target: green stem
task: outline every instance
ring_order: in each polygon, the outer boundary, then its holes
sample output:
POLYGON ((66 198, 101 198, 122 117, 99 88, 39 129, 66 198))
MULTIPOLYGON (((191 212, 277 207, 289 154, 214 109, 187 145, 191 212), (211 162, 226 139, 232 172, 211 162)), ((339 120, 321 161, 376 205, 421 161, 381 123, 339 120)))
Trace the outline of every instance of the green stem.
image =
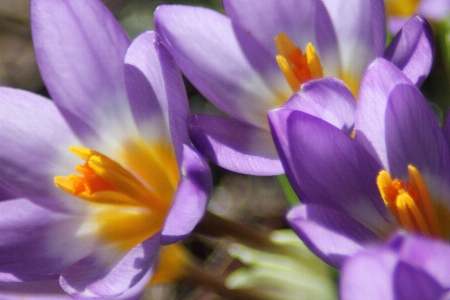
POLYGON ((207 211, 204 217, 195 229, 196 233, 213 237, 233 239, 248 246, 260 249, 269 250, 274 250, 278 247, 269 239, 269 235, 263 231, 254 229, 241 223, 231 221, 207 211))
POLYGON ((226 276, 219 274, 212 273, 206 270, 200 266, 196 264, 191 264, 187 266, 187 274, 185 278, 183 278, 185 282, 201 286, 209 289, 219 295, 228 299, 233 300, 268 300, 259 291, 252 289, 231 289, 227 288, 225 284, 226 276))
POLYGON ((281 188, 289 204, 289 205, 294 206, 300 204, 300 200, 299 199, 288 180, 286 176, 287 175, 278 175, 277 178, 281 188))
POLYGON ((225 219, 208 211, 207 210, 204 217, 194 230, 195 233, 216 238, 228 239, 250 247, 256 249, 263 251, 285 255, 298 259, 303 260, 303 257, 297 253, 296 249, 285 245, 281 245, 273 242, 270 237, 270 233, 263 230, 258 230, 241 223, 225 219))

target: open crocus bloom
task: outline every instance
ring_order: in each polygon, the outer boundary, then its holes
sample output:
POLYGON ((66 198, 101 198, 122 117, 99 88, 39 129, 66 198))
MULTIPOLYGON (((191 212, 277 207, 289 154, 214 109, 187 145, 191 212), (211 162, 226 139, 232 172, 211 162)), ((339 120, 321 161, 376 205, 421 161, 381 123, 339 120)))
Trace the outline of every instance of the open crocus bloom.
POLYGON ((412 15, 419 14, 426 18, 430 22, 437 22, 448 16, 450 12, 450 0, 385 0, 386 10, 388 21, 388 25, 391 32, 396 33, 412 15))
MULTIPOLYGON (((377 59, 368 69, 362 80, 359 100, 356 106, 355 138, 350 137, 348 133, 337 128, 344 121, 339 119, 335 124, 298 110, 279 109, 270 113, 269 118, 277 147, 286 170, 286 174, 294 189, 304 204, 292 209, 288 215, 289 222, 305 243, 324 260, 338 268, 344 259, 371 243, 385 239, 398 228, 446 240, 450 237, 449 215, 450 211, 450 155, 448 141, 450 125, 445 126, 443 133, 433 112, 415 85, 393 64, 383 59, 377 59)), ((347 102, 347 96, 343 94, 341 102, 347 102)))
POLYGON ((233 119, 204 115, 193 116, 190 120, 190 133, 195 145, 208 159, 227 169, 245 174, 266 175, 282 174, 283 170, 271 138, 266 115, 267 111, 282 106, 305 82, 322 77, 339 77, 357 94, 361 76, 368 65, 375 57, 384 56, 399 66, 413 82, 419 85, 430 71, 432 60, 432 41, 429 27, 424 20, 416 16, 408 23, 385 52, 385 29, 384 6, 382 0, 264 0, 223 0, 226 16, 206 8, 171 5, 160 6, 155 13, 155 24, 158 32, 182 71, 204 96, 233 119))
POLYGON ((210 188, 210 174, 206 163, 190 144, 187 129, 188 105, 181 76, 173 60, 154 32, 144 33, 131 43, 118 23, 101 2, 96 0, 62 1, 33 0, 31 4, 31 20, 34 45, 41 73, 53 101, 28 92, 9 88, 0 88, 0 164, 2 168, 0 179, 0 209, 2 213, 0 224, 0 281, 31 281, 60 278, 62 288, 76 298, 104 298, 116 297, 134 286, 147 283, 151 275, 153 263, 161 245, 173 243, 188 235, 204 213, 210 188))
POLYGON ((441 241, 426 238, 414 235, 396 234, 386 244, 374 246, 360 252, 345 262, 340 279, 340 298, 344 300, 357 299, 367 299, 371 300, 382 299, 390 300, 415 299, 433 300, 438 299, 448 299, 449 295, 450 283, 448 273, 450 269, 450 245, 441 241))

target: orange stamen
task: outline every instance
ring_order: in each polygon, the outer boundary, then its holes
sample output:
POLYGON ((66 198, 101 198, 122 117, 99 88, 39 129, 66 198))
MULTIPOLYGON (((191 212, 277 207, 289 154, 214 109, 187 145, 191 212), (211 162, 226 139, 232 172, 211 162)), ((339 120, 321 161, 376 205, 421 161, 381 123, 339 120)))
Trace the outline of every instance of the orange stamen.
POLYGON ((159 143, 149 145, 139 140, 127 143, 119 155, 120 163, 99 152, 86 148, 73 146, 68 150, 86 162, 75 167, 78 173, 67 176, 55 176, 54 181, 56 186, 79 199, 89 202, 85 221, 81 224, 79 232, 95 235, 105 243, 114 244, 118 250, 128 250, 161 230, 170 207, 175 193, 178 180, 178 170, 175 155, 170 145, 159 143), (160 161, 164 161, 168 168, 159 167, 160 161))
POLYGON ((62 189, 68 193, 90 202, 117 204, 148 207, 152 210, 164 212, 168 210, 171 203, 164 200, 154 192, 148 188, 135 176, 125 169, 119 164, 101 153, 86 148, 78 147, 71 147, 70 151, 86 161, 84 165, 78 165, 74 168, 81 174, 79 175, 73 174, 66 177, 62 176, 55 176, 54 181, 56 186, 62 189))
POLYGON ((413 166, 409 164, 408 169, 410 180, 406 183, 402 180, 396 179, 392 179, 389 173, 382 169, 377 178, 377 184, 381 195, 387 207, 397 220, 402 227, 409 231, 418 232, 428 236, 438 237, 442 236, 439 231, 438 220, 435 208, 432 201, 426 184, 420 172, 413 166))
POLYGON ((303 54, 300 48, 294 44, 286 34, 280 33, 274 39, 279 54, 276 58, 280 68, 293 91, 298 91, 301 85, 309 80, 323 77, 323 69, 319 58, 311 42, 307 44, 305 54, 303 54))

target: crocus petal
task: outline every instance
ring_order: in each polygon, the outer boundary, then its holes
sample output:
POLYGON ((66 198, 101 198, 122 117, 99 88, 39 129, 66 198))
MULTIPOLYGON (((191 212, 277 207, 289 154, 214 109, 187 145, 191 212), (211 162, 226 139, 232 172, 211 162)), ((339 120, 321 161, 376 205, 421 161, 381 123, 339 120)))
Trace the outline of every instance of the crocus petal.
POLYGON ((70 296, 64 293, 59 284, 58 280, 50 280, 46 281, 26 282, 0 282, 0 298, 3 300, 71 300, 70 296))
POLYGON ((15 191, 10 187, 6 186, 5 184, 0 181, 0 200, 4 200, 9 199, 16 198, 18 195, 17 191, 15 191))
POLYGON ((390 247, 399 253, 400 258, 412 265, 422 269, 431 275, 438 281, 441 286, 448 288, 450 288, 450 279, 448 275, 448 271, 450 268, 450 246, 446 243, 442 241, 434 240, 418 236, 406 235, 400 235, 400 234, 391 239, 390 243, 390 247))
POLYGON ((267 51, 267 56, 261 53, 267 50, 261 46, 257 47, 257 41, 250 35, 245 35, 243 29, 239 29, 227 17, 206 8, 171 5, 164 5, 158 7, 155 13, 155 23, 158 33, 178 64, 181 70, 202 94, 222 110, 231 116, 241 121, 253 124, 260 127, 267 127, 265 112, 274 107, 274 103, 286 100, 291 92, 282 73, 276 66, 275 60, 267 51), (260 62, 255 68, 254 61, 250 61, 245 50, 251 47, 256 53, 260 62), (270 72, 262 77, 261 68, 265 68, 269 64, 275 72, 270 72), (240 43, 245 36, 248 46, 242 47, 240 43), (240 35, 240 40, 237 39, 236 35, 240 35))
POLYGON ((189 135, 187 129, 187 120, 189 116, 188 100, 180 72, 173 59, 155 32, 146 32, 134 40, 127 53, 125 60, 125 70, 127 87, 131 108, 141 133, 150 144, 159 138, 164 138, 169 143, 173 143, 177 159, 181 161, 184 143, 189 143, 189 135))
POLYGON ((118 253, 114 253, 115 250, 110 250, 103 248, 72 265, 63 271, 60 278, 60 283, 63 289, 75 299, 101 299, 118 296, 134 286, 146 275, 158 253, 160 246, 160 235, 158 234, 136 246, 117 261, 117 257, 118 253), (111 264, 115 265, 111 268, 111 264))
POLYGON ((394 300, 407 299, 447 299, 450 280, 448 276, 450 246, 445 242, 399 232, 390 239, 387 244, 374 246, 360 252, 345 262, 341 275, 341 296, 342 300, 351 299, 390 299, 394 300))
POLYGON ((194 228, 203 216, 206 209, 209 194, 211 190, 212 181, 210 171, 208 166, 202 157, 189 145, 184 145, 183 157, 181 165, 181 172, 184 176, 178 186, 176 195, 162 231, 162 243, 166 244, 176 242, 187 236, 194 228))
POLYGON ((140 131, 141 136, 150 144, 162 138, 166 140, 169 135, 166 122, 167 118, 167 101, 162 74, 161 68, 154 45, 156 41, 156 34, 152 32, 145 32, 136 38, 129 47, 125 57, 125 64, 124 68, 126 84, 130 106, 135 120, 140 131))
POLYGON ((400 30, 406 23, 409 19, 407 17, 397 16, 390 16, 387 23, 390 32, 393 34, 397 34, 400 30))
POLYGON ((77 162, 76 158, 68 152, 68 146, 79 143, 52 101, 28 92, 9 88, 0 88, 0 138, 3 144, 0 148, 1 181, 3 186, 16 195, 28 195, 41 196, 60 195, 62 192, 54 186, 53 179, 55 175, 73 173, 73 167, 77 162))
POLYGON ((345 300, 362 299, 377 300, 381 299, 386 300, 396 300, 392 286, 393 274, 399 258, 391 251, 384 249, 371 249, 366 251, 362 251, 346 261, 341 273, 340 284, 340 299, 345 300))
POLYGON ((181 162, 185 154, 184 144, 190 144, 190 140, 188 130, 188 119, 190 115, 188 101, 182 77, 179 69, 175 61, 159 38, 157 36, 155 47, 161 64, 162 76, 164 80, 164 87, 166 91, 167 103, 168 119, 172 140, 172 141, 178 162, 181 162))
POLYGON ((428 174, 437 174, 444 176, 450 167, 450 161, 448 145, 442 133, 436 118, 429 105, 415 86, 411 85, 397 85, 390 93, 384 121, 386 133, 385 134, 386 148, 388 155, 389 169, 394 177, 407 177, 407 168, 408 164, 412 164, 423 173, 428 174))
POLYGON ((445 124, 443 130, 444 137, 446 138, 447 143, 449 143, 450 145, 450 118, 446 118, 445 124))
POLYGON ((78 1, 44 0, 34 0, 31 4, 31 17, 33 41, 38 63, 42 77, 52 98, 59 107, 78 136, 86 139, 86 143, 99 138, 98 132, 108 132, 114 137, 124 137, 129 132, 133 123, 131 113, 128 105, 124 79, 123 62, 126 51, 130 43, 125 33, 118 22, 108 10, 100 1, 82 0, 78 1))
POLYGON ((302 48, 309 42, 315 43, 315 33, 313 24, 315 24, 315 11, 317 0, 300 1, 296 0, 281 1, 272 0, 266 1, 250 0, 245 2, 237 0, 224 0, 223 4, 226 14, 234 23, 238 24, 256 38, 263 45, 269 49, 274 58, 278 53, 274 41, 275 36, 281 33, 287 34, 294 43, 302 48))
POLYGON ((290 184, 295 191, 300 192, 301 190, 299 183, 296 177, 297 176, 295 166, 292 160, 292 156, 289 150, 288 126, 287 121, 290 116, 295 111, 287 109, 276 109, 268 112, 269 125, 271 129, 272 137, 286 175, 290 180, 290 184))
MULTIPOLYGON (((285 172, 291 182, 296 181, 293 187, 303 202, 325 205, 345 213, 380 235, 386 234, 390 229, 390 215, 379 195, 375 182, 380 168, 351 137, 332 125, 318 118, 302 112, 297 111, 290 114, 287 120, 287 132, 288 148, 277 149, 281 152, 290 152, 292 165, 288 167, 293 174, 285 172)), ((284 133, 275 133, 279 135, 284 133)))
POLYGON ((353 130, 356 106, 354 96, 342 81, 334 78, 323 78, 305 83, 299 92, 293 95, 282 107, 284 109, 299 110, 307 113, 326 121, 349 134, 353 130))
MULTIPOLYGON (((94 245, 87 239, 74 237, 76 229, 80 227, 82 220, 74 216, 70 217, 66 214, 45 208, 32 201, 25 199, 0 200, 0 209, 3 213, 0 222, 0 246, 2 250, 0 254, 0 281, 22 281, 52 279, 57 279, 65 267, 67 267, 92 251, 94 245)), ((40 199, 51 203, 58 200, 50 198, 40 199)))
POLYGON ((432 30, 426 20, 421 17, 416 15, 409 20, 397 34, 391 42, 385 53, 384 57, 401 69, 410 80, 418 86, 422 84, 431 69, 433 61, 433 54, 434 50, 432 34, 432 30))
POLYGON ((444 294, 444 290, 434 278, 422 270, 409 264, 400 261, 397 265, 393 279, 394 283, 395 299, 403 300, 412 299, 426 299, 430 300, 435 299, 442 299, 440 296, 444 294))
POLYGON ((406 76, 406 75, 391 63, 383 59, 377 59, 367 70, 361 83, 357 106, 357 112, 355 123, 356 134, 355 139, 360 144, 376 159, 377 159, 384 168, 388 168, 388 156, 385 139, 386 139, 385 117, 387 104, 389 99, 389 95, 394 87, 401 84, 405 84, 414 85, 406 76))
POLYGON ((308 247, 323 260, 335 267, 340 268, 344 260, 361 250, 365 244, 379 240, 372 232, 347 215, 325 206, 309 204, 307 205, 300 205, 290 210, 287 216, 287 219, 290 225, 308 247))
POLYGON ((321 1, 313 0, 300 1, 296 0, 280 1, 275 0, 263 1, 253 0, 249 1, 229 0, 225 0, 223 3, 226 13, 232 21, 240 26, 247 32, 256 38, 265 48, 269 49, 270 53, 274 58, 278 53, 274 41, 275 36, 281 33, 287 34, 294 43, 304 50, 307 43, 312 43, 317 49, 322 61, 327 74, 337 74, 337 66, 339 63, 339 50, 337 47, 336 37, 331 20, 324 6, 321 1))
POLYGON ((132 287, 128 289, 123 293, 119 296, 114 299, 116 300, 137 300, 141 299, 145 291, 145 288, 149 286, 148 285, 154 273, 154 264, 140 280, 132 287))
POLYGON ((418 13, 433 21, 438 21, 446 17, 450 12, 450 1, 446 0, 421 0, 419 4, 419 6, 417 10, 418 13))
POLYGON ((342 66, 344 73, 354 78, 360 78, 367 65, 375 56, 381 56, 384 50, 385 40, 385 30, 384 7, 382 0, 322 0, 324 3, 331 17, 337 36, 341 58, 342 66), (343 21, 342 16, 352 16, 347 18, 343 21))
POLYGON ((259 175, 278 175, 284 173, 269 132, 265 130, 230 119, 216 116, 200 115, 196 115, 190 119, 190 132, 193 143, 207 158, 218 165, 230 170, 248 174, 259 175))

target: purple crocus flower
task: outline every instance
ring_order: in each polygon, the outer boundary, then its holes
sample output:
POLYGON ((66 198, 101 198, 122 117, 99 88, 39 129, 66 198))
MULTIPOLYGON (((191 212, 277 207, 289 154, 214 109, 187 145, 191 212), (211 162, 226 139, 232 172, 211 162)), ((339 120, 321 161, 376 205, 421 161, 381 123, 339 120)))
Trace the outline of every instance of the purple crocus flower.
MULTIPOLYGON (((325 118, 320 118, 299 110, 278 109, 270 113, 269 117, 275 141, 285 168, 288 179, 304 204, 292 209, 288 215, 288 221, 304 242, 319 256, 332 265, 340 267, 345 258, 354 254, 369 244, 383 240, 398 228, 448 240, 450 236, 450 155, 448 143, 450 128, 449 121, 443 132, 430 107, 416 87, 405 74, 391 63, 383 59, 377 59, 368 69, 363 78, 355 114, 356 118, 354 128, 356 135, 354 139, 338 127, 345 122, 351 125, 353 113, 329 115, 336 116, 334 124, 325 118)), ((340 94, 335 87, 334 101, 346 104, 349 92, 340 94)), ((320 97, 319 90, 314 97, 320 97)))
POLYGON ((448 16, 450 12, 450 0, 385 0, 385 2, 388 20, 388 26, 391 32, 396 33, 407 21, 413 14, 419 14, 426 18, 428 21, 433 23, 438 22, 448 16))
POLYGON ((426 238, 414 235, 397 234, 389 240, 386 244, 374 246, 360 252, 345 262, 340 279, 340 298, 344 300, 357 299, 380 300, 422 299, 421 300, 449 299, 450 281, 448 274, 450 270, 450 245, 441 241, 426 238))
POLYGON ((195 145, 208 159, 227 169, 242 173, 258 175, 274 175, 284 173, 271 137, 266 115, 267 111, 282 106, 303 83, 313 79, 330 76, 340 78, 357 94, 359 83, 364 70, 373 59, 383 55, 400 67, 411 80, 420 86, 432 65, 432 40, 429 25, 418 15, 410 20, 385 52, 385 24, 384 5, 382 0, 245 0, 223 0, 226 16, 210 9, 177 5, 161 5, 155 12, 156 28, 181 70, 202 94, 231 118, 206 115, 196 115, 190 119, 190 134, 195 145))
POLYGON ((0 178, 0 208, 2 215, 0 222, 0 281, 33 281, 58 278, 64 290, 76 299, 115 297, 150 279, 154 261, 161 245, 173 243, 188 235, 204 213, 211 182, 209 170, 204 160, 190 145, 186 123, 189 114, 187 101, 181 76, 173 60, 154 32, 146 32, 131 43, 123 30, 108 10, 97 0, 64 1, 60 0, 32 0, 31 5, 31 18, 34 47, 43 79, 53 101, 29 92, 8 88, 0 88, 0 164, 2 168, 0 178))

